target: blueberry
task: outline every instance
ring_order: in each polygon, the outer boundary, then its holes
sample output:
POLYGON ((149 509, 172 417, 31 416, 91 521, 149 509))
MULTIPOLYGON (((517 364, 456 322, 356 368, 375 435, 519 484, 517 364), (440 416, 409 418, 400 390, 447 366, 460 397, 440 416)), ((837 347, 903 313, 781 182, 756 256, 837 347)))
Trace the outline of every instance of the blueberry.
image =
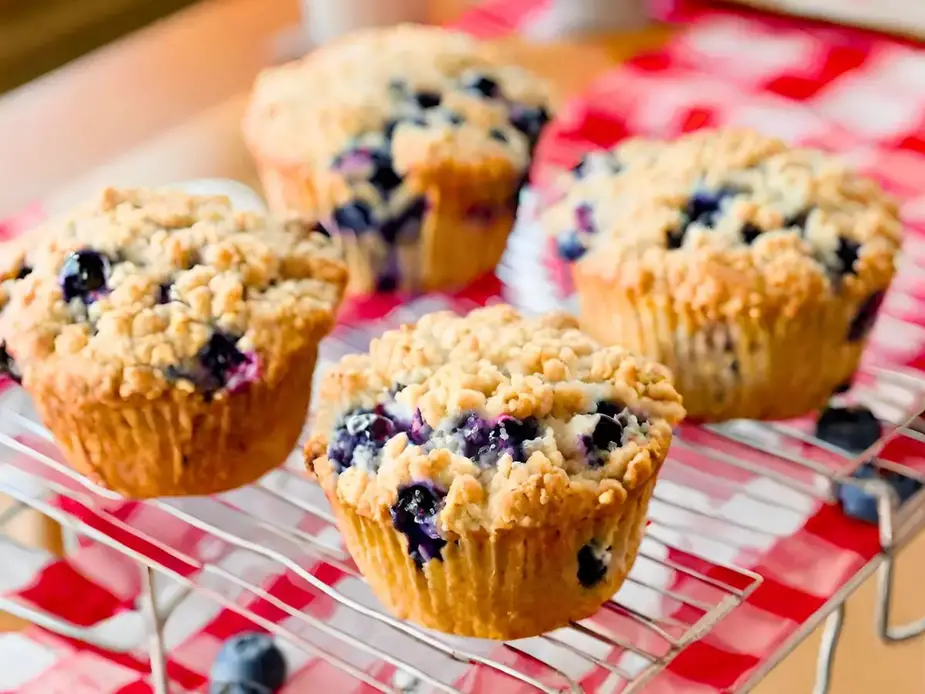
POLYGON ((840 275, 855 274, 854 265, 858 258, 858 254, 860 249, 860 244, 846 237, 839 236, 838 241, 838 246, 836 250, 836 256, 838 263, 836 270, 840 275))
POLYGON ((846 338, 848 342, 854 342, 865 339, 872 329, 885 298, 885 292, 881 291, 877 291, 868 297, 859 308, 849 327, 848 333, 846 338))
POLYGON ((882 428, 880 423, 869 409, 859 406, 853 407, 828 407, 822 413, 816 425, 815 435, 820 439, 851 453, 861 453, 878 441, 882 434, 882 428))
POLYGON ((501 417, 489 432, 487 445, 482 448, 479 453, 480 459, 489 463, 494 462, 505 454, 509 454, 515 462, 526 462, 526 452, 523 444, 540 436, 539 424, 534 417, 527 417, 522 420, 506 415, 501 417))
POLYGON ((684 214, 689 223, 697 223, 710 228, 714 226, 716 218, 725 200, 742 192, 741 189, 731 186, 724 186, 716 190, 700 190, 695 192, 689 200, 684 210, 684 214))
POLYGON ((438 107, 441 103, 442 99, 442 95, 436 92, 425 91, 421 91, 411 95, 411 98, 417 105, 420 109, 429 109, 438 107))
POLYGON ((408 543, 408 553, 419 567, 433 559, 442 560, 441 552, 447 541, 441 537, 436 526, 436 518, 446 494, 443 490, 428 482, 416 482, 400 488, 397 500, 391 507, 391 515, 394 527, 406 536, 408 543))
POLYGON ((741 230, 742 239, 745 244, 750 245, 760 236, 763 230, 756 225, 750 222, 746 222, 743 226, 741 230))
MULTIPOLYGON (((842 507, 847 516, 872 523, 878 523, 879 515, 876 497, 859 487, 848 484, 840 484, 837 489, 837 494, 842 507)), ((901 504, 908 500, 922 488, 922 484, 916 480, 896 472, 879 469, 868 463, 864 463, 851 476, 857 479, 882 479, 890 484, 896 492, 901 504)))
POLYGON ((226 386, 230 388, 238 381, 249 380, 245 372, 253 363, 252 359, 239 350, 236 344, 237 338, 217 330, 210 337, 209 341, 200 349, 196 356, 197 365, 191 372, 178 374, 194 382, 202 392, 208 395, 226 386))
POLYGON ((432 433, 432 428, 424 420, 420 409, 418 407, 413 415, 409 433, 409 438, 412 443, 419 445, 424 443, 428 440, 432 433))
POLYGON ((580 203, 575 209, 575 220, 578 231, 588 233, 592 233, 596 231, 593 214, 593 206, 589 203, 580 203))
POLYGON ((543 128, 549 121, 549 114, 543 106, 535 107, 526 106, 515 104, 510 111, 510 120, 512 125, 527 137, 531 151, 535 146, 543 128))
POLYGON ((362 233, 371 229, 374 225, 373 214, 372 209, 368 203, 360 200, 355 200, 339 207, 334 210, 333 217, 336 224, 340 229, 346 229, 358 233, 362 233))
POLYGON ((381 234, 384 241, 392 246, 397 240, 412 241, 419 237, 425 214, 428 208, 428 203, 426 197, 417 197, 411 201, 407 207, 394 217, 383 222, 381 229, 381 234))
POLYGON ((33 268, 27 265, 23 265, 19 270, 16 275, 16 279, 22 279, 28 276, 32 272, 33 268))
POLYGON ((59 283, 62 289, 65 301, 69 302, 75 298, 79 298, 86 303, 90 303, 106 290, 106 285, 110 272, 110 260, 105 254, 89 249, 84 249, 70 254, 66 259, 59 274, 59 283))
POLYGON ((334 431, 327 452, 328 458, 340 472, 352 466, 357 460, 356 454, 362 452, 363 456, 371 460, 385 444, 398 430, 394 422, 379 408, 379 412, 362 409, 356 410, 344 416, 334 431))
POLYGON ((271 694, 281 689, 285 683, 287 675, 287 666, 283 654, 267 634, 255 632, 247 632, 232 637, 224 643, 211 667, 209 678, 209 694, 271 694))
POLYGON ((160 284, 158 287, 157 296, 157 303, 162 304, 168 304, 171 300, 170 291, 171 293, 172 282, 168 281, 160 284))
POLYGON ((461 451, 464 456, 471 459, 478 459, 481 450, 487 446, 489 441, 490 425, 478 415, 474 413, 463 414, 457 425, 457 435, 461 441, 461 451))
POLYGON ((581 258, 588 249, 583 245, 576 232, 570 231, 559 235, 556 242, 557 249, 559 256, 568 261, 575 261, 581 258))
POLYGON ((376 291, 384 293, 393 292, 398 288, 399 284, 398 278, 393 275, 383 275, 378 277, 376 283, 376 291))
POLYGON ((501 129, 497 128, 492 128, 489 132, 490 138, 499 142, 504 143, 508 143, 508 137, 501 129))
POLYGON ((8 351, 5 340, 0 343, 0 374, 5 375, 17 383, 21 383, 21 374, 13 358, 8 351))
POLYGON ((590 588, 599 583, 607 574, 611 558, 610 548, 601 549, 592 544, 587 544, 579 550, 577 557, 577 577, 579 582, 583 587, 590 588))
POLYGON ((393 169, 393 165, 391 157, 389 153, 376 150, 373 154, 372 158, 373 168, 369 178, 370 182, 380 191, 386 194, 390 193, 402 183, 403 178, 393 169))
POLYGON ((384 150, 367 148, 358 148, 346 152, 335 158, 332 168, 351 178, 361 177, 365 178, 384 195, 389 194, 402 183, 402 178, 394 170, 391 156, 389 152, 384 150))
POLYGON ((615 418, 621 415, 623 415, 627 408, 624 404, 612 401, 601 401, 597 403, 595 411, 600 414, 615 418))
POLYGON ((678 249, 682 247, 686 233, 686 228, 683 227, 678 229, 668 231, 666 235, 666 247, 670 250, 678 249))
POLYGON ((591 439, 593 444, 596 448, 604 451, 609 450, 611 444, 622 445, 624 426, 617 418, 601 414, 591 435, 591 439))
POLYGON ((501 96, 500 84, 493 79, 483 75, 476 74, 472 74, 463 79, 463 88, 467 91, 475 93, 483 97, 493 99, 501 96))

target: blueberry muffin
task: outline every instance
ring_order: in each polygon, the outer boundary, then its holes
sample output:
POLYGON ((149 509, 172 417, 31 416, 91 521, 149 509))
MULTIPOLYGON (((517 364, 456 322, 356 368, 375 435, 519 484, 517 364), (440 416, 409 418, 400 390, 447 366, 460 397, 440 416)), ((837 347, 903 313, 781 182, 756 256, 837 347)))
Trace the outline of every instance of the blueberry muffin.
POLYGON ((316 216, 344 248, 350 271, 349 294, 395 290, 421 291, 459 287, 496 267, 512 227, 517 199, 541 129, 550 117, 543 85, 519 68, 496 61, 484 45, 465 35, 433 27, 409 25, 366 30, 325 46, 294 63, 268 69, 258 77, 244 123, 245 138, 255 158, 271 210, 316 216))
POLYGON ((369 354, 346 356, 322 381, 315 432, 306 445, 307 468, 318 478, 334 508, 351 554, 381 601, 398 616, 446 633, 509 640, 539 634, 593 614, 619 588, 635 559, 644 528, 648 502, 671 440, 672 428, 684 416, 681 401, 664 368, 616 347, 601 347, 578 329, 576 320, 563 314, 528 320, 507 306, 494 306, 461 317, 448 312, 433 314, 373 341, 369 354))
POLYGON ((703 420, 790 418, 821 407, 855 372, 866 340, 892 278, 902 235, 896 207, 875 182, 857 175, 833 157, 818 151, 791 148, 782 142, 747 130, 701 131, 670 142, 630 139, 611 151, 589 153, 566 178, 563 197, 542 210, 540 223, 554 237, 558 254, 570 267, 584 329, 602 342, 620 344, 665 364, 672 370, 690 417, 703 420))
POLYGON ((254 214, 235 214, 224 197, 196 197, 174 192, 107 189, 98 200, 30 235, 31 243, 6 246, 0 256, 0 368, 24 385, 71 466, 111 489, 133 498, 214 493, 249 483, 284 461, 295 445, 305 421, 318 342, 330 329, 346 283, 346 268, 330 240, 297 224, 271 221, 254 214))

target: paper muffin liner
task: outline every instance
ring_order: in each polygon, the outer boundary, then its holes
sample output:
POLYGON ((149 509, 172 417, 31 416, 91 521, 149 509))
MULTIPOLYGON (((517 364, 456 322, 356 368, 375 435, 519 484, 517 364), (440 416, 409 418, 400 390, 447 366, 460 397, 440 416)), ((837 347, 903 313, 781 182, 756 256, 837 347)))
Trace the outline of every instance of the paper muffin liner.
POLYGON ((306 420, 318 347, 314 344, 293 355, 285 373, 272 385, 258 380, 238 392, 207 402, 203 397, 173 389, 157 399, 130 398, 115 406, 56 389, 54 383, 29 383, 29 391, 42 420, 54 436, 67 462, 83 475, 128 498, 214 494, 249 484, 284 462, 294 448, 306 420))
POLYGON ((301 167, 258 160, 259 174, 271 212, 278 215, 297 215, 319 221, 334 231, 333 237, 342 247, 349 270, 348 295, 372 294, 381 288, 376 278, 393 264, 397 276, 396 289, 415 293, 462 288, 475 279, 495 269, 502 256, 515 219, 515 171, 506 168, 499 170, 484 165, 484 171, 440 169, 429 172, 427 180, 411 180, 407 182, 409 200, 419 195, 427 201, 419 235, 413 239, 397 242, 392 248, 374 231, 358 234, 349 230, 335 230, 330 220, 331 211, 352 198, 344 180, 329 172, 317 172, 301 167), (490 208, 478 202, 486 191, 492 191, 494 204, 490 208), (497 196, 499 190, 512 192, 507 196, 497 196))
POLYGON ((632 295, 613 283, 590 273, 584 273, 575 264, 572 276, 578 296, 580 319, 584 330, 604 344, 617 344, 661 362, 672 370, 676 387, 682 395, 689 420, 718 421, 733 419, 790 419, 824 407, 837 389, 849 382, 858 367, 867 338, 850 341, 847 337, 852 321, 861 307, 854 302, 809 302, 795 317, 754 317, 744 312, 718 319, 692 308, 680 312, 671 297, 654 293, 642 296, 632 295))
POLYGON ((408 554, 406 537, 395 529, 387 512, 377 519, 359 514, 354 507, 332 500, 348 549, 379 600, 395 615, 434 630, 457 635, 493 639, 516 639, 538 635, 591 616, 619 589, 634 563, 645 528, 647 508, 656 480, 655 475, 630 493, 618 513, 562 527, 517 528, 490 533, 482 531, 449 539, 442 551, 442 559, 432 559, 420 568, 408 554), (590 542, 610 547, 611 557, 607 574, 592 587, 584 587, 578 580, 578 552, 590 542))

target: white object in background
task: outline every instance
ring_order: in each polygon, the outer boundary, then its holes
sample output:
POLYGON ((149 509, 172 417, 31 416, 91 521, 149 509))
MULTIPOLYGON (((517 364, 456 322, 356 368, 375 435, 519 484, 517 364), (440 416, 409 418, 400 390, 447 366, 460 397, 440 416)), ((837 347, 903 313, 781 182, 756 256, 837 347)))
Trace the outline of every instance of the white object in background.
POLYGON ((645 0, 552 0, 528 22, 523 30, 524 34, 533 39, 544 40, 556 39, 572 35, 607 32, 618 30, 634 30, 645 26, 648 21, 645 0))
POLYGON ((310 45, 318 45, 328 42, 352 31, 366 27, 391 25, 407 22, 425 23, 428 17, 428 0, 302 0, 303 22, 310 45))

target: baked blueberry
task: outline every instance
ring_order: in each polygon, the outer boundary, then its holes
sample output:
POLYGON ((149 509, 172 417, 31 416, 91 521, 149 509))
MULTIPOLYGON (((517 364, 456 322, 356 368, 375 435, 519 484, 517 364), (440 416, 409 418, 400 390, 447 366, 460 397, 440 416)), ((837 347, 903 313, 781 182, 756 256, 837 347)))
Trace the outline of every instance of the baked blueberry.
POLYGON ((593 206, 589 203, 580 203, 575 210, 575 219, 576 227, 579 231, 587 233, 592 233, 596 230, 593 213, 593 206))
POLYGON ((457 430, 457 435, 461 443, 461 452, 464 456, 477 461, 481 450, 488 445, 491 426, 476 413, 469 413, 462 416, 456 426, 457 430))
POLYGON ((5 375, 17 383, 21 383, 21 375, 17 366, 13 358, 9 353, 5 342, 0 342, 0 375, 5 375))
POLYGON ((173 283, 168 281, 160 284, 157 291, 157 303, 164 304, 171 302, 171 288, 173 283))
POLYGON ((365 409, 359 409, 344 416, 341 422, 334 430, 327 452, 329 460, 333 461, 339 472, 359 462, 366 468, 375 467, 374 457, 390 438, 398 432, 398 427, 384 412, 384 408, 377 408, 378 412, 365 409))
POLYGON ((65 261, 59 275, 59 283, 62 289, 65 301, 69 302, 77 297, 86 303, 92 303, 98 296, 106 291, 106 285, 111 269, 109 258, 105 254, 89 249, 83 249, 70 254, 65 261))
POLYGON ((840 275, 855 274, 854 264, 857 261, 860 248, 860 244, 844 236, 838 236, 838 246, 836 250, 836 256, 838 265, 836 270, 840 275))
POLYGON ((205 345, 200 349, 196 356, 197 366, 188 377, 196 384, 203 393, 208 394, 223 388, 233 391, 256 377, 256 366, 255 359, 239 350, 236 344, 236 338, 220 331, 216 330, 205 345))
POLYGON ((885 292, 881 291, 877 291, 868 297, 861 305, 851 323, 846 337, 847 341, 852 342, 858 341, 867 337, 876 321, 880 309, 885 298, 885 292))
POLYGON ((369 178, 370 182, 380 191, 385 194, 389 194, 400 185, 403 179, 400 175, 395 172, 390 154, 381 150, 377 150, 372 153, 372 162, 373 168, 369 178))
POLYGON ((608 401, 599 401, 594 412, 614 418, 623 415, 627 408, 624 404, 618 402, 608 401))
POLYGON ((829 407, 824 410, 817 422, 815 434, 818 438, 851 453, 861 453, 878 441, 882 434, 882 427, 879 421, 870 410, 861 406, 851 407, 829 407))
POLYGON ((287 665, 283 654, 268 634, 256 632, 246 632, 226 640, 211 667, 209 678, 209 694, 271 694, 281 689, 285 683, 287 675, 287 665))
POLYGON ((559 256, 568 261, 575 261, 581 258, 587 250, 579 238, 576 232, 570 231, 562 234, 557 238, 556 243, 557 249, 559 256))
POLYGON ((666 235, 666 247, 670 250, 680 249, 682 247, 686 233, 686 227, 680 227, 680 228, 668 231, 666 235))
POLYGON ((478 74, 469 74, 464 77, 462 84, 464 90, 477 94, 482 97, 491 99, 501 97, 501 92, 500 85, 493 79, 484 75, 478 74))
POLYGON ((583 546, 579 551, 577 557, 577 577, 580 584, 587 588, 591 588, 600 582, 606 575, 609 568, 611 557, 611 548, 598 548, 593 542, 583 546))
POLYGON ((497 128, 492 128, 489 132, 490 138, 499 142, 504 143, 508 143, 508 138, 506 134, 501 129, 497 128))
POLYGON ((428 440, 432 433, 432 428, 424 420, 420 409, 416 409, 412 419, 408 434, 411 442, 419 445, 424 443, 428 440))
MULTIPOLYGON (((878 523, 879 517, 877 498, 860 487, 848 484, 839 484, 837 491, 839 501, 846 515, 861 520, 873 523, 878 523)), ((851 476, 857 479, 882 479, 893 487, 901 504, 908 500, 921 489, 922 485, 919 481, 896 472, 880 469, 868 463, 863 463, 851 476)))
POLYGON ((376 285, 376 291, 385 293, 395 291, 399 285, 398 278, 391 274, 386 274, 377 278, 376 285))
POLYGON ((743 241, 746 245, 751 245, 761 234, 763 230, 756 225, 750 222, 746 222, 741 229, 741 233, 743 241))
POLYGON ((440 536, 436 523, 436 518, 446 493, 429 482, 416 482, 399 489, 397 501, 390 508, 393 525, 397 530, 405 535, 408 541, 408 553, 419 567, 433 559, 442 559, 441 552, 447 541, 440 536))
POLYGON ((727 199, 741 193, 740 189, 730 186, 725 186, 715 190, 699 190, 694 193, 685 207, 684 214, 688 223, 697 223, 710 228, 714 226, 717 214, 721 209, 723 204, 727 199))
POLYGON ((510 113, 510 121, 513 126, 527 137, 531 150, 535 147, 543 128, 549 121, 549 115, 545 108, 525 106, 518 104, 512 106, 510 113))
POLYGON ((481 459, 493 462, 505 454, 509 454, 515 462, 522 462, 526 460, 525 442, 538 438, 540 434, 538 421, 533 417, 528 417, 521 420, 504 414, 489 431, 487 444, 483 447, 479 453, 481 459))
POLYGON ((338 228, 352 231, 356 233, 362 233, 368 231, 374 226, 373 211, 369 204, 360 200, 356 200, 345 204, 335 209, 333 215, 334 220, 338 228))
POLYGON ((419 108, 424 109, 428 109, 435 108, 441 104, 442 99, 442 95, 436 92, 428 91, 420 91, 411 95, 412 100, 416 103, 419 108))
POLYGON ((16 279, 22 279, 28 276, 32 272, 33 268, 27 265, 23 265, 17 273, 16 279))
POLYGON ((591 435, 592 444, 598 449, 607 451, 612 444, 622 445, 624 427, 623 423, 615 417, 601 414, 597 422, 591 435))

